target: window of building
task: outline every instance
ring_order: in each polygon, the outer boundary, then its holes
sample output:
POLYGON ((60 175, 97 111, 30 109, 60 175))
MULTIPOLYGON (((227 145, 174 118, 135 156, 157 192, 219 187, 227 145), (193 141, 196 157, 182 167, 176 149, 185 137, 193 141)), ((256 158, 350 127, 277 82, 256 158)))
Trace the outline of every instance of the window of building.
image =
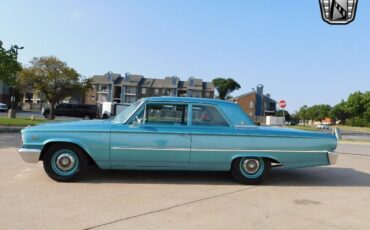
POLYGON ((205 97, 210 97, 210 92, 206 91, 208 92, 205 92, 205 97))
MULTIPOLYGON (((146 111, 145 124, 149 124, 172 125, 186 125, 187 123, 187 116, 188 106, 186 105, 161 104, 147 104, 146 107, 146 111)), ((143 114, 141 114, 142 118, 143 114)))
POLYGON ((250 109, 253 109, 254 107, 254 101, 250 101, 250 109))
POLYGON ((194 91, 191 91, 191 93, 190 97, 201 97, 201 91, 196 90, 192 90, 194 91))
POLYGON ((252 117, 253 116, 253 112, 249 112, 249 116, 252 117))
POLYGON ((126 94, 136 94, 136 87, 126 87, 126 94))
POLYGON ((167 96, 169 96, 171 94, 169 89, 165 89, 164 91, 164 95, 167 96))
POLYGON ((128 94, 125 98, 125 103, 134 103, 136 100, 136 96, 128 96, 128 94))
POLYGON ((159 95, 159 89, 157 88, 155 89, 154 90, 154 95, 159 95))
POLYGON ((229 126, 229 125, 225 119, 221 114, 214 106, 200 105, 193 105, 192 108, 192 125, 199 126, 229 126))
POLYGON ((146 94, 147 90, 146 88, 142 88, 141 91, 142 94, 146 94))
POLYGON ((109 97, 105 94, 98 94, 98 101, 101 102, 105 102, 109 101, 108 98, 109 97))

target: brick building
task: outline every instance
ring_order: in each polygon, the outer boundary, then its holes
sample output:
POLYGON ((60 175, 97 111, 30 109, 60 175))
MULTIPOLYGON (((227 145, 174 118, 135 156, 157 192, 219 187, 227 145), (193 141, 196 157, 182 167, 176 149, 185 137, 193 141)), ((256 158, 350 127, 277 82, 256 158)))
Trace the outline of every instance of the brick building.
POLYGON ((263 122, 265 117, 270 115, 273 116, 276 114, 276 102, 274 99, 270 98, 269 94, 264 95, 263 92, 263 85, 259 84, 254 91, 244 94, 234 98, 233 101, 239 104, 248 115, 254 120, 263 122))

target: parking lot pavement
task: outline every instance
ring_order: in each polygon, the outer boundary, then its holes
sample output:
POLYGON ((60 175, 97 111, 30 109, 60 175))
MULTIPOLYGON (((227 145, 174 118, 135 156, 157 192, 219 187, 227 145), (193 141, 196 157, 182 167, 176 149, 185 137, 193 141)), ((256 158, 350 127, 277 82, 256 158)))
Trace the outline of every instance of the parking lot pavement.
POLYGON ((228 173, 166 172, 101 171, 92 167, 88 176, 82 181, 74 183, 57 183, 48 178, 44 172, 41 163, 35 165, 22 162, 15 149, 20 145, 20 134, 0 134, 0 229, 178 229, 333 229, 370 229, 370 144, 339 144, 338 150, 341 154, 337 166, 289 170, 282 168, 275 168, 263 186, 242 186, 233 181, 228 173))

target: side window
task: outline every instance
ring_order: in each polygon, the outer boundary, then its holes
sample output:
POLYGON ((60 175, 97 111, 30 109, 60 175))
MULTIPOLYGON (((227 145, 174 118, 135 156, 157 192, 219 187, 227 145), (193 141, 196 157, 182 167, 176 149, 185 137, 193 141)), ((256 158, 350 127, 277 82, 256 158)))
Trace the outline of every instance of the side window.
POLYGON ((192 125, 197 126, 229 126, 228 122, 225 119, 220 113, 214 106, 200 105, 193 105, 192 108, 192 125))
MULTIPOLYGON (((145 124, 153 124, 174 125, 187 125, 187 120, 188 106, 186 105, 163 104, 162 104, 147 104, 146 106, 145 119, 145 124)), ((143 116, 143 113, 139 115, 143 116)))

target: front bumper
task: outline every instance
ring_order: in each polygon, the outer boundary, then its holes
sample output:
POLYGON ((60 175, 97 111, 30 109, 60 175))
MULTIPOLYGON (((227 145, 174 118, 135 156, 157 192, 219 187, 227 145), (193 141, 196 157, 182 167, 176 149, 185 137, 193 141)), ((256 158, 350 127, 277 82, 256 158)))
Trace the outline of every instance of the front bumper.
POLYGON ((36 163, 38 162, 40 158, 41 150, 37 149, 31 149, 21 148, 17 150, 23 160, 28 163, 36 163))
POLYGON ((328 152, 328 160, 330 165, 335 165, 339 156, 339 154, 335 152, 328 152))

